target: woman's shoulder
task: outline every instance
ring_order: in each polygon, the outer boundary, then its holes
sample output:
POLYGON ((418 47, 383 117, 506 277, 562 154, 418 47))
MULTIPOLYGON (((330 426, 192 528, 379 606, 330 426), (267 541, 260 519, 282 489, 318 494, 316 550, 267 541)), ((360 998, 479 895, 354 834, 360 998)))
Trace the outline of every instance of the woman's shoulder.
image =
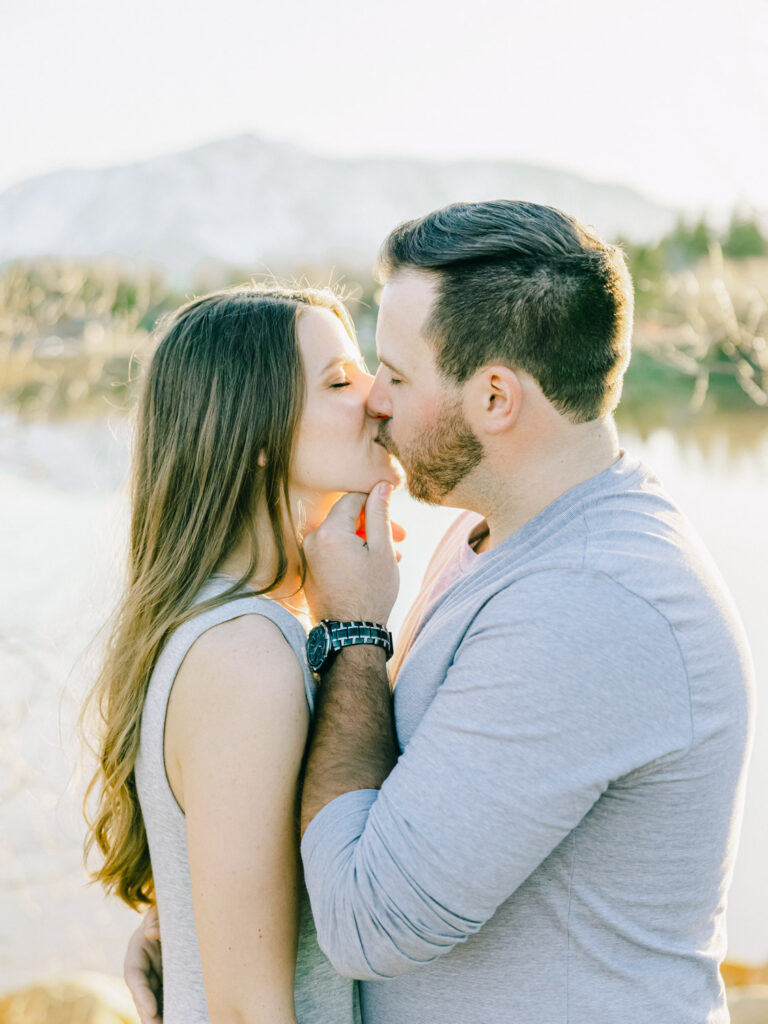
MULTIPOLYGON (((180 682, 193 688, 209 686, 214 680, 219 694, 224 689, 231 697, 241 688, 245 695, 258 696, 259 692, 267 697, 274 688, 284 693, 287 687, 304 700, 303 672, 297 652, 277 622, 260 608, 209 625, 190 646, 179 670, 176 685, 180 682)), ((256 602, 258 598, 247 599, 256 602)))
POLYGON ((167 740, 190 734, 201 724, 213 731, 219 728, 231 728, 234 714, 246 720, 255 714, 273 719, 288 717, 304 722, 313 704, 304 659, 304 630, 288 611, 268 598, 245 591, 211 607, 207 602, 223 597, 233 580, 212 578, 201 590, 195 602, 197 613, 177 628, 170 637, 153 673, 145 710, 148 726, 158 728, 163 722, 167 740))
POLYGON ((166 642, 169 663, 176 668, 194 647, 196 653, 206 652, 213 657, 219 655, 226 657, 234 643, 239 648, 246 644, 252 649, 264 644, 271 650, 286 645, 292 649, 301 664, 307 634, 297 617, 276 601, 245 586, 239 586, 237 580, 230 576, 212 575, 195 595, 187 619, 173 631, 166 642))
POLYGON ((220 773, 231 758, 244 766, 255 757, 272 756, 292 762, 300 758, 309 725, 309 709, 305 694, 303 672, 296 653, 273 621, 259 614, 245 614, 208 627, 190 646, 176 676, 170 696, 165 727, 165 757, 174 794, 185 810, 191 772, 201 769, 208 780, 205 785, 218 785, 220 773))
POLYGON ((178 631, 189 630, 193 635, 209 629, 214 625, 247 616, 267 619, 274 623, 290 645, 297 651, 303 650, 306 640, 306 630, 299 616, 269 596, 255 591, 244 585, 240 587, 234 577, 212 575, 199 591, 193 602, 194 615, 178 631))

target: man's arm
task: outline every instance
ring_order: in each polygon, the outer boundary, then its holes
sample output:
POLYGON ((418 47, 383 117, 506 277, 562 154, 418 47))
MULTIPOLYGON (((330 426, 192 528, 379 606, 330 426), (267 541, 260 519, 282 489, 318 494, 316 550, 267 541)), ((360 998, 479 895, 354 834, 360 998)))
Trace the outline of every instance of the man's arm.
POLYGON ((408 746, 378 792, 351 789, 324 807, 306 829, 302 846, 306 880, 321 946, 340 972, 362 978, 390 978, 435 959, 476 932, 579 823, 615 779, 690 743, 690 708, 685 673, 669 625, 652 607, 606 578, 551 571, 526 578, 485 605, 466 634, 449 671, 408 746), (627 622, 644 643, 626 644, 627 622))
MULTIPOLYGON (((324 675, 317 692, 314 727, 307 760, 302 799, 302 833, 321 809, 338 796, 353 790, 377 789, 397 762, 398 750, 384 650, 372 645, 357 645, 340 651, 324 675)), ((385 625, 398 591, 398 570, 387 513, 391 487, 375 488, 364 505, 367 539, 364 543, 354 532, 365 496, 351 493, 338 501, 320 530, 305 539, 305 548, 310 574, 305 588, 314 619, 373 621, 385 625)))
POLYGON ((302 801, 302 833, 319 811, 338 796, 351 790, 377 790, 395 765, 398 755, 391 696, 387 676, 384 650, 371 645, 360 645, 341 650, 325 675, 317 694, 315 721, 307 762, 302 801))

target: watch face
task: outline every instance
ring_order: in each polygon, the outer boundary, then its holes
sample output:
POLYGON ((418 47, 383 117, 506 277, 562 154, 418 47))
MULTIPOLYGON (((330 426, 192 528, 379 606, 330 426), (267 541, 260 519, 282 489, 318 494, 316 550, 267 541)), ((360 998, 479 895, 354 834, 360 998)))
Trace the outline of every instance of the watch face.
POLYGON ((320 670, 324 664, 330 649, 330 638, 328 630, 324 623, 320 623, 311 630, 308 636, 306 648, 308 664, 312 670, 316 672, 320 670))

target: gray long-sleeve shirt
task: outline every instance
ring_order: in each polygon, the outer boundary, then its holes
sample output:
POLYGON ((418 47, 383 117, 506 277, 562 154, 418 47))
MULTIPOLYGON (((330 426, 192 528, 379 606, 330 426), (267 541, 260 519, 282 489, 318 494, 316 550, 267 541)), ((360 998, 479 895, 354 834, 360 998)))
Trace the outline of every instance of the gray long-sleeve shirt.
POLYGON ((478 517, 463 516, 449 533, 428 576, 431 591, 396 682, 395 714, 402 755, 380 791, 356 790, 331 801, 312 821, 302 843, 306 879, 321 946, 339 971, 361 979, 364 1024, 491 1024, 698 1024, 728 1021, 718 964, 725 952, 724 911, 740 820, 752 711, 752 674, 745 638, 725 587, 691 528, 643 465, 624 455, 613 467, 569 491, 501 545, 476 556, 466 540, 478 517))

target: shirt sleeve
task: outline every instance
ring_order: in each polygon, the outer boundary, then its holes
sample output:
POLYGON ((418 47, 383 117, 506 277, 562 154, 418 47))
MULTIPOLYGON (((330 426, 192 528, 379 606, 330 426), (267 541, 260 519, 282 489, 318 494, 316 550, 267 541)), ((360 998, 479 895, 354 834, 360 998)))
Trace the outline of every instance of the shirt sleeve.
POLYGON ((302 845, 306 879, 321 948, 342 975, 367 979, 395 977, 439 957, 476 932, 580 822, 612 782, 659 759, 678 756, 692 739, 690 698, 681 655, 668 621, 646 601, 599 573, 549 571, 535 573, 496 595, 476 614, 430 707, 381 790, 350 791, 331 802, 309 824, 302 845))

